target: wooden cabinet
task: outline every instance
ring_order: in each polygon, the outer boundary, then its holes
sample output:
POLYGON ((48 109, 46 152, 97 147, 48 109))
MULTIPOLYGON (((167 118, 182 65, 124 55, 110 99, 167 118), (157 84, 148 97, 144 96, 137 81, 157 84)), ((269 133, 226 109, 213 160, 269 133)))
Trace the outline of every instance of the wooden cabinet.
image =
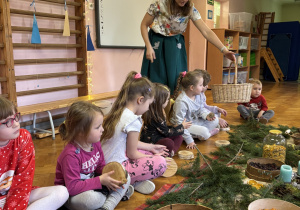
MULTIPOLYGON (((238 75, 246 75, 246 82, 248 82, 249 78, 254 78, 259 79, 260 72, 260 51, 261 37, 259 34, 255 34, 227 29, 212 29, 223 43, 225 44, 225 37, 232 37, 233 39, 232 44, 229 48, 229 50, 234 52, 243 56, 243 66, 239 66, 238 71, 238 75)), ((214 46, 208 41, 207 56, 207 65, 206 69, 211 75, 211 82, 208 84, 222 84, 223 76, 224 74, 228 73, 228 67, 223 67, 227 65, 226 64, 225 59, 222 53, 214 46)))

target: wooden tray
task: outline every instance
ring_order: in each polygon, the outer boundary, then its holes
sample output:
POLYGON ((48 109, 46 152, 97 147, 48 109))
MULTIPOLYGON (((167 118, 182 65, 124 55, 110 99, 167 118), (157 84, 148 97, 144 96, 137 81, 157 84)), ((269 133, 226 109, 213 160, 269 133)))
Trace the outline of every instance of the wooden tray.
POLYGON ((274 163, 278 166, 281 167, 284 163, 277 160, 266 158, 252 158, 247 161, 247 167, 245 171, 246 176, 250 178, 250 179, 254 179, 259 181, 270 182, 276 177, 280 174, 280 170, 272 170, 274 171, 269 170, 265 170, 257 168, 254 167, 249 165, 251 161, 252 162, 261 163, 261 164, 274 163))
POLYGON ((165 206, 161 208, 157 209, 160 210, 211 210, 213 209, 200 205, 184 204, 170 204, 172 205, 165 206))

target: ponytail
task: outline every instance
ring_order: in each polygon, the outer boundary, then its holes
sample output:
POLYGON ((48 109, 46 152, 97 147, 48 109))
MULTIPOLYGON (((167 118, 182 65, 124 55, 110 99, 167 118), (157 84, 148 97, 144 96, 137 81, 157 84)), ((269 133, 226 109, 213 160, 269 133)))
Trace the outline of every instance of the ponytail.
POLYGON ((102 143, 113 137, 117 123, 119 122, 122 114, 125 108, 126 108, 127 102, 135 100, 139 96, 144 96, 146 99, 154 97, 154 91, 153 84, 147 78, 143 77, 138 73, 132 70, 128 75, 111 109, 107 116, 104 120, 103 125, 104 131, 101 137, 101 141, 102 143))

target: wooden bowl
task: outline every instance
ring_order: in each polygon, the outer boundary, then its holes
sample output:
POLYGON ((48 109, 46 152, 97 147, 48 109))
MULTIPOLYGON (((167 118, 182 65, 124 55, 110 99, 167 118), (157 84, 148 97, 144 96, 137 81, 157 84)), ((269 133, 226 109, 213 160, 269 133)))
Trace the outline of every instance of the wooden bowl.
POLYGON ((201 205, 185 204, 170 204, 172 205, 165 206, 161 208, 157 209, 160 210, 212 210, 212 209, 201 205))
POLYGON ((277 210, 300 210, 300 207, 297 206, 289 202, 283 201, 284 200, 272 199, 259 199, 254 201, 248 206, 248 210, 256 210, 267 209, 271 209, 273 208, 277 210))
POLYGON ((248 178, 258 180, 256 181, 270 182, 276 177, 280 174, 280 170, 265 170, 253 167, 254 166, 250 166, 250 162, 261 163, 261 164, 274 163, 280 168, 284 163, 277 160, 266 158, 252 158, 247 161, 247 167, 245 171, 245 173, 248 178))

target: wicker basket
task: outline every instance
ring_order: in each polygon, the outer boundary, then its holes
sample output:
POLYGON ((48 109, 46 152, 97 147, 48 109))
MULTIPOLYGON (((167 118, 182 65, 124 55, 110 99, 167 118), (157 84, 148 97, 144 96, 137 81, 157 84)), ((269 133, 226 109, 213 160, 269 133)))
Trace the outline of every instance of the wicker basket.
MULTIPOLYGON (((236 63, 232 62, 229 68, 229 73, 228 73, 230 76, 230 71, 233 63, 234 64, 235 64, 235 69, 234 84, 217 84, 211 85, 212 92, 213 98, 214 103, 245 103, 250 101, 252 88, 253 84, 248 83, 238 84, 237 83, 237 65, 236 63)), ((228 83, 230 83, 230 77, 228 77, 228 83)))

